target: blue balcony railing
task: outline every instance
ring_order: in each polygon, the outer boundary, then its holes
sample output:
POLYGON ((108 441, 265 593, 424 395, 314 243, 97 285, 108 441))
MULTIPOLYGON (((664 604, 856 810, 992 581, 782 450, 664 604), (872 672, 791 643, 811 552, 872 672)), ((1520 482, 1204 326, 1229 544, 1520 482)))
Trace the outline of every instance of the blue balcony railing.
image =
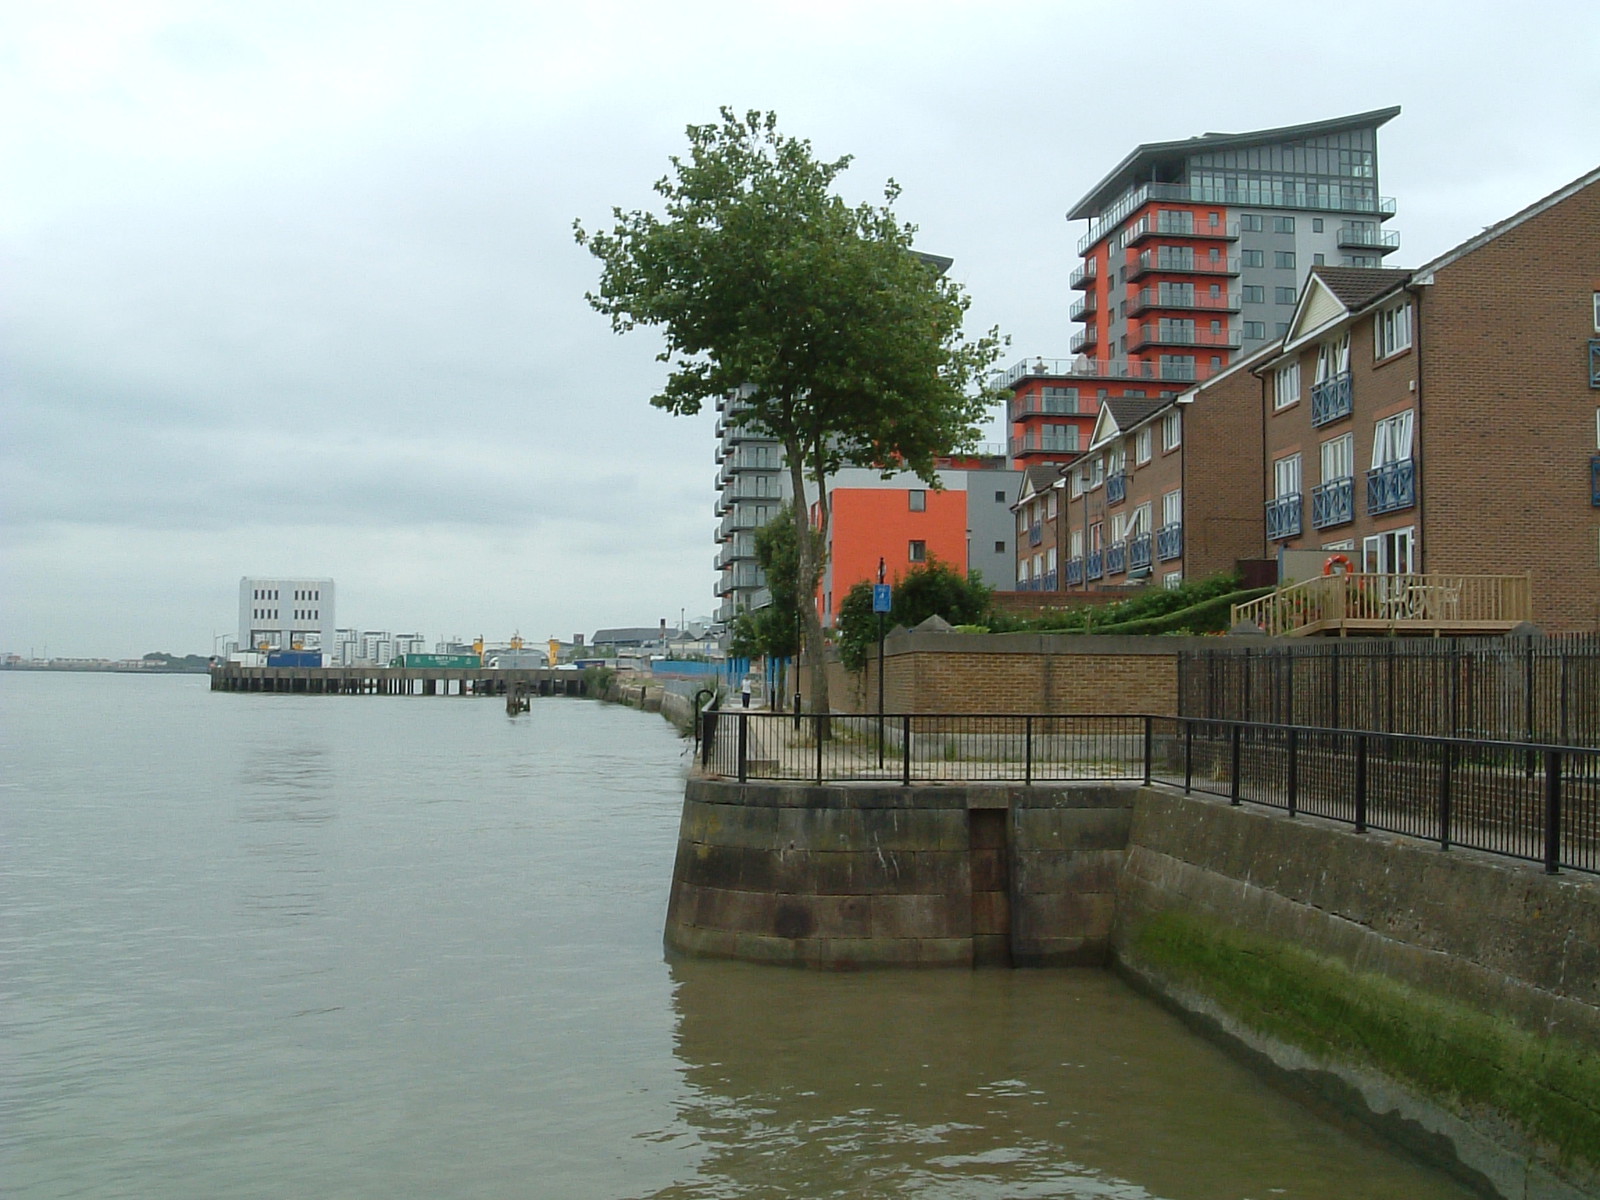
POLYGON ((1299 536, 1302 530, 1302 518, 1303 498, 1301 493, 1296 492, 1268 501, 1265 509, 1268 540, 1282 540, 1299 536))
POLYGON ((1354 518, 1354 477, 1342 477, 1325 483, 1312 490, 1312 525, 1319 529, 1351 522, 1354 518))
POLYGON ((1106 493, 1108 506, 1121 503, 1126 499, 1127 485, 1127 475, 1121 471, 1106 476, 1106 493))
POLYGON ((1416 501, 1415 467, 1413 459, 1405 459, 1382 465, 1367 472, 1367 510, 1370 516, 1414 507, 1416 501))
POLYGON ((1058 590, 1059 583, 1058 578, 1058 572, 1054 569, 1050 569, 1043 575, 1041 585, 1041 590, 1053 591, 1058 590))
POLYGON ((1181 558, 1183 551, 1182 523, 1173 523, 1159 528, 1156 532, 1156 554, 1161 561, 1168 561, 1181 558))
POLYGON ((1152 535, 1148 533, 1140 533, 1128 539, 1127 543, 1128 551, 1128 561, 1130 569, 1149 568, 1152 564, 1152 535))
POLYGON ((1313 426, 1319 426, 1351 414, 1353 406, 1353 391, 1350 371, 1344 371, 1313 385, 1311 393, 1311 421, 1313 426))
POLYGON ((1086 558, 1085 569, 1086 577, 1091 580, 1103 578, 1105 573, 1102 550, 1095 550, 1089 552, 1086 558))
POLYGON ((1075 557, 1067 560, 1065 568, 1066 583, 1070 586, 1081 584, 1084 578, 1084 563, 1082 557, 1075 557))
POLYGON ((1028 535, 1028 541, 1031 546, 1039 546, 1042 542, 1042 523, 1038 522, 1034 522, 1029 526, 1028 535))
POLYGON ((1123 574, 1126 570, 1126 542, 1118 542, 1108 545, 1105 549, 1105 575, 1123 574))

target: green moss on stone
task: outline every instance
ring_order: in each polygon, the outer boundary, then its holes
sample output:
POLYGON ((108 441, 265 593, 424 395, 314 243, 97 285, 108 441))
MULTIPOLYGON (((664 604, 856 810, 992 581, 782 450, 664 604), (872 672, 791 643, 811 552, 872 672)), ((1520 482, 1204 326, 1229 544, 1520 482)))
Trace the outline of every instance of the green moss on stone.
POLYGON ((1138 932, 1134 945, 1148 964, 1216 1001, 1248 1027, 1324 1058, 1372 1068, 1409 1086, 1462 1116, 1493 1112, 1520 1124, 1529 1135, 1554 1147, 1562 1160, 1600 1166, 1600 1056, 1563 1038, 1539 1038, 1502 1019, 1296 947, 1176 911, 1151 918, 1138 932))

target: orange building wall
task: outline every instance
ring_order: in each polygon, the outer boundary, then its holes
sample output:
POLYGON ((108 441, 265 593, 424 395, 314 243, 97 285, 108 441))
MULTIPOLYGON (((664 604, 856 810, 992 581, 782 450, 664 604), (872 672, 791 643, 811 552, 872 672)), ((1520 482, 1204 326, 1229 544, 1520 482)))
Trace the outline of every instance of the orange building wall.
POLYGON ((963 490, 926 491, 926 511, 910 512, 908 490, 899 488, 840 488, 830 494, 832 610, 823 608, 826 597, 820 594, 817 601, 825 623, 836 622, 839 604, 855 582, 876 582, 879 556, 885 560, 886 578, 892 585, 914 565, 908 558, 909 541, 924 540, 930 560, 935 558, 965 575, 967 566, 967 493, 963 490))

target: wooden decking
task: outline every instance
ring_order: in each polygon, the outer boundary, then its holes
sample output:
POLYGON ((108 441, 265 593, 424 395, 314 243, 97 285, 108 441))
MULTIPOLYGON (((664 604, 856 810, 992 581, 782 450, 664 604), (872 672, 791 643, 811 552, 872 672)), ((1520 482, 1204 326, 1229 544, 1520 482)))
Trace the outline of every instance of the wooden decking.
POLYGON ((1462 636, 1502 634, 1531 619, 1531 584, 1528 575, 1392 574, 1351 573, 1322 576, 1283 587, 1271 594, 1232 608, 1232 625, 1252 624, 1271 636, 1299 636, 1367 634, 1450 635, 1462 636))

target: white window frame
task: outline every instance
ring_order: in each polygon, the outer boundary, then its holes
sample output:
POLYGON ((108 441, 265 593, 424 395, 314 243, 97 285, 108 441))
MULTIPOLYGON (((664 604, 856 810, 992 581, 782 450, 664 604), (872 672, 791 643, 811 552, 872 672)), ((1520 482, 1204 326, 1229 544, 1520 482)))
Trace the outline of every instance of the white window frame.
POLYGON ((1320 452, 1321 482, 1325 484, 1354 476, 1353 433, 1346 433, 1321 443, 1320 452))
POLYGON ((1274 499, 1281 499, 1291 496, 1303 494, 1302 455, 1297 452, 1273 460, 1274 488, 1274 499))
POLYGON ((1350 339, 1347 331, 1342 337, 1325 341, 1319 345, 1316 372, 1316 382, 1320 383, 1349 370, 1349 360, 1350 339))
POLYGON ((1163 451, 1171 451, 1177 449, 1182 443, 1182 411, 1175 408, 1163 417, 1163 451))
POLYGON ((1277 370, 1275 375, 1274 410, 1286 408, 1298 402, 1301 394, 1300 364, 1298 359, 1277 370))
POLYGON ((1383 359, 1410 348, 1412 344, 1412 305, 1408 300, 1380 311, 1374 319, 1374 359, 1383 359))
POLYGON ((1375 422, 1371 465, 1375 469, 1393 463, 1407 461, 1413 457, 1414 437, 1414 409, 1407 410, 1375 422))
POLYGON ((1152 430, 1147 426, 1138 431, 1135 437, 1135 465, 1142 465, 1150 462, 1152 457, 1152 430))
POLYGON ((1077 559, 1083 557, 1084 530, 1075 529, 1070 532, 1069 539, 1069 558, 1077 559))
POLYGON ((1129 538, 1151 532, 1152 505, 1148 501, 1133 508, 1125 535, 1129 538))
POLYGON ((1414 574, 1417 555, 1415 526, 1408 526, 1368 536, 1363 539, 1362 558, 1362 571, 1375 574, 1414 574))
POLYGON ((1055 519, 1058 512, 1058 498, 1053 488, 1046 496, 1045 513, 1045 519, 1055 519))
POLYGON ((1183 585, 1183 572, 1180 570, 1164 574, 1162 578, 1164 590, 1175 590, 1183 585))
POLYGON ((1182 489, 1175 489, 1164 494, 1162 498, 1163 526, 1182 525, 1182 489))

